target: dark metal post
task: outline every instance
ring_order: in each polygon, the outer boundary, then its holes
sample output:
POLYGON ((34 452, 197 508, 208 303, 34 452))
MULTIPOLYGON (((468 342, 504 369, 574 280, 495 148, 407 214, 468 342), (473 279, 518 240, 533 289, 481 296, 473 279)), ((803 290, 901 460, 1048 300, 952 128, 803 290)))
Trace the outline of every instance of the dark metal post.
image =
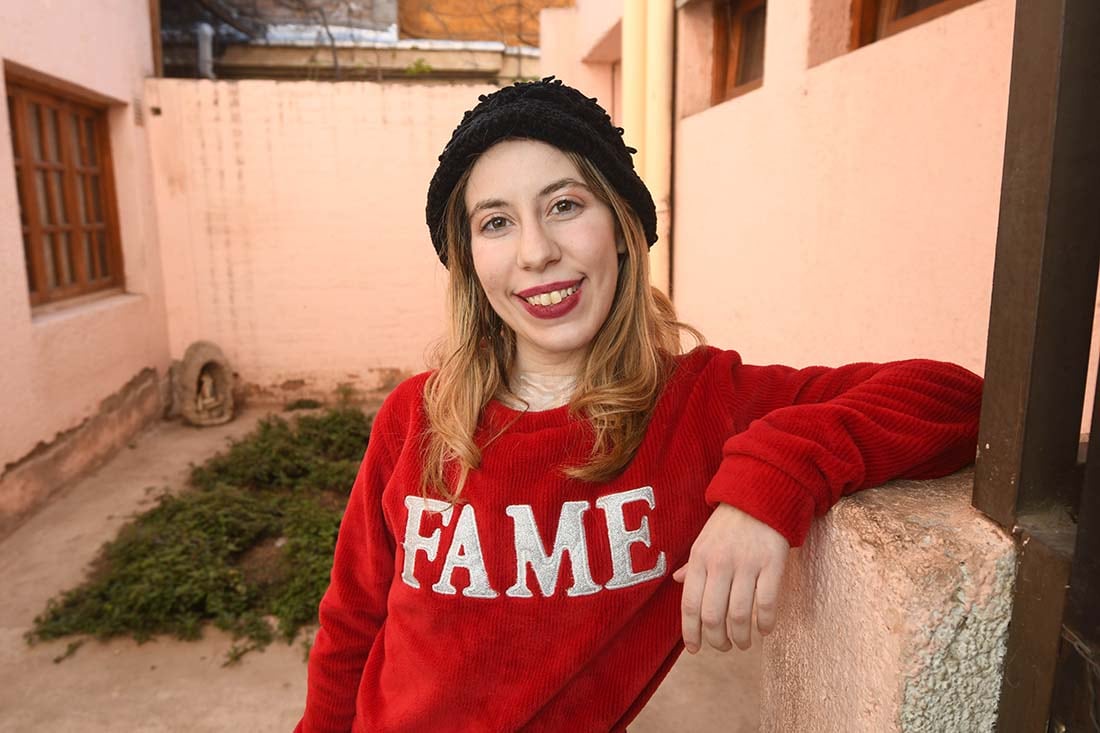
POLYGON ((1001 202, 986 367, 986 378, 973 504, 1015 535, 1020 553, 997 731, 1046 731, 1075 540, 1075 521, 1082 483, 1077 454, 1100 253, 1100 44, 1100 4, 1094 0, 1017 0, 1001 202))

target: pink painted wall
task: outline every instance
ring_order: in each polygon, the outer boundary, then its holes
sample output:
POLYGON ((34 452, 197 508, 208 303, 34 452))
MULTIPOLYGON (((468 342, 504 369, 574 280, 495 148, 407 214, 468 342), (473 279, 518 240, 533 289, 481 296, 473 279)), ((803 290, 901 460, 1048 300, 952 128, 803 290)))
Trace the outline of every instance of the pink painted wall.
POLYGON ((76 427, 97 410, 100 401, 119 390, 146 366, 164 374, 168 366, 168 346, 146 130, 135 122, 134 108, 142 103, 144 77, 153 70, 147 1, 135 0, 90 3, 79 0, 65 0, 47 4, 6 2, 0 6, 0 58, 115 100, 109 119, 126 278, 126 292, 44 315, 32 314, 29 301, 5 96, 0 95, 0 344, 0 467, 19 460, 41 441, 51 442, 59 433, 76 427))
POLYGON ((678 121, 674 217, 674 297, 682 318, 700 328, 712 342, 739 349, 748 362, 801 364, 893 359, 916 355, 952 360, 978 372, 983 371, 1003 154, 1014 7, 1012 0, 986 0, 808 69, 812 28, 823 33, 809 2, 768 4, 764 82, 761 88, 678 121))
POLYGON ((343 382, 365 391, 388 387, 399 374, 423 370, 427 347, 444 333, 445 270, 435 256, 424 221, 424 200, 437 157, 464 112, 492 87, 472 84, 434 85, 250 81, 218 82, 158 79, 147 82, 148 102, 162 111, 149 120, 158 219, 163 249, 171 354, 178 359, 192 340, 207 339, 220 345, 236 371, 265 398, 281 399, 306 394, 325 396, 343 382))
POLYGON ((583 3, 573 7, 545 9, 540 12, 540 68, 543 76, 552 75, 596 98, 619 125, 622 75, 608 63, 587 63, 582 60, 581 49, 587 49, 618 30, 621 7, 615 2, 583 3), (618 9, 617 13, 608 12, 618 9))

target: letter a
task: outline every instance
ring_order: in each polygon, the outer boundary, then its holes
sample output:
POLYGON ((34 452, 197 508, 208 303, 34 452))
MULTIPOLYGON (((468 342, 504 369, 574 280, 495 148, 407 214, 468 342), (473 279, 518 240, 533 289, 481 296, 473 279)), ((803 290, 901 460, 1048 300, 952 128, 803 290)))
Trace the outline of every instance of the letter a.
POLYGON ((458 567, 467 568, 471 583, 461 592, 465 597, 494 598, 499 594, 491 587, 483 560, 474 507, 468 504, 462 507, 456 524, 454 536, 439 580, 431 589, 438 593, 454 595, 456 590, 451 581, 454 569, 458 567))

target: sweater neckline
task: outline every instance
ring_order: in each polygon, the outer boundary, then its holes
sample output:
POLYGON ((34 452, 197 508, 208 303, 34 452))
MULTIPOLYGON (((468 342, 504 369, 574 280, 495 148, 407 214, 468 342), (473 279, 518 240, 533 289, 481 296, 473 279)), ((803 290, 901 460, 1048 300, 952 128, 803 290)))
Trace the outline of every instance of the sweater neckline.
POLYGON ((506 427, 509 432, 513 431, 528 432, 549 428, 564 426, 577 420, 570 417, 568 403, 557 407, 544 410, 521 410, 513 409, 494 397, 487 404, 484 411, 489 425, 498 428, 506 427))

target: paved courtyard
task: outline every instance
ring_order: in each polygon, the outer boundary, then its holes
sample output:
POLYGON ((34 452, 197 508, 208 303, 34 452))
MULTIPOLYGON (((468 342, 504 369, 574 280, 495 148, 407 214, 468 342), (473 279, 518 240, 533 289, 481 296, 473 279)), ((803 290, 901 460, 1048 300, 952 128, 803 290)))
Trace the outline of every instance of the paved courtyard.
MULTIPOLYGON (((70 658, 54 663, 70 644, 64 639, 29 647, 22 638, 50 597, 79 583, 100 545, 111 539, 130 516, 151 507, 154 495, 167 486, 176 491, 184 486, 190 463, 199 463, 252 429, 264 413, 251 408, 226 425, 196 430, 176 422, 160 422, 140 435, 106 466, 64 491, 0 544, 0 586, 5 594, 0 607, 0 732, 101 733, 179 733, 291 731, 301 713, 305 695, 306 669, 301 646, 276 642, 260 653, 250 653, 236 666, 221 666, 232 640, 211 626, 199 642, 183 642, 164 636, 140 645, 129 639, 106 642, 86 641, 70 658)), ((685 654, 632 727, 631 733, 674 731, 741 733, 757 730, 759 639, 750 652, 704 652, 694 658, 685 654)))

